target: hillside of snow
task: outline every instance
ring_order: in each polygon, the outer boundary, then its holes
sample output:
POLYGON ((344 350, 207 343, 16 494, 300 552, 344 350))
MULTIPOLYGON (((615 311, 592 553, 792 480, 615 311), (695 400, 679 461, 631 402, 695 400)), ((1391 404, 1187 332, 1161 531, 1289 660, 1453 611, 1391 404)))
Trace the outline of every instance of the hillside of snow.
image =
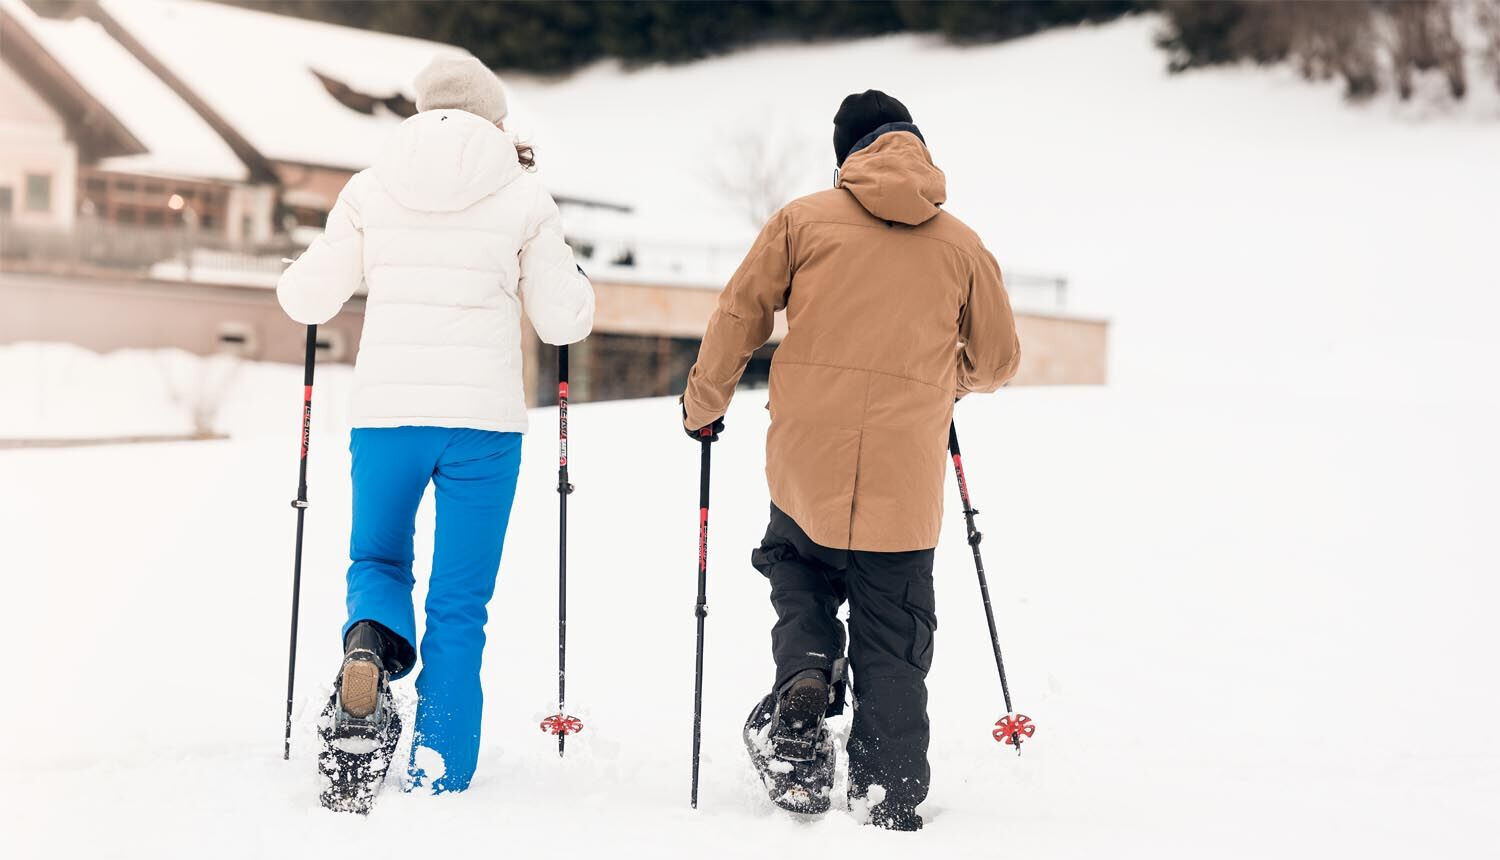
POLYGON ((1480 86, 1470 104, 1449 110, 1384 101, 1349 107, 1336 83, 1309 85, 1288 69, 1233 68, 1171 76, 1152 40, 1161 25, 1155 16, 1139 16, 1107 25, 1060 30, 1005 44, 956 48, 934 37, 902 35, 837 43, 766 48, 681 67, 653 67, 628 74, 605 62, 558 81, 507 76, 546 179, 639 205, 642 236, 657 241, 722 243, 737 233, 747 245, 755 230, 718 187, 716 176, 735 170, 740 143, 748 137, 782 156, 796 194, 818 190, 832 183, 832 116, 846 93, 882 88, 907 104, 948 180, 949 209, 979 231, 1004 268, 1066 275, 1075 310, 1114 319, 1112 379, 1121 383, 1246 384, 1377 394, 1392 387, 1462 390, 1450 367, 1479 364, 1494 356, 1492 322, 1500 313, 1500 275, 1481 251, 1494 245, 1500 187, 1500 103, 1480 86))
MULTIPOLYGON (((840 809, 809 825, 773 809, 753 782, 738 735, 745 714, 771 681, 767 587, 747 561, 765 526, 764 393, 739 396, 715 452, 701 809, 688 809, 694 625, 697 459, 670 398, 574 407, 569 707, 588 724, 561 762, 536 722, 555 707, 555 412, 537 409, 488 632, 484 745, 472 790, 435 799, 387 791, 368 820, 336 816, 317 808, 313 724, 337 668, 348 531, 347 367, 318 370, 293 758, 280 760, 301 369, 247 364, 234 375, 220 421, 229 441, 0 452, 0 527, 7 573, 0 614, 10 657, 0 695, 0 830, 5 857, 278 857, 547 856, 962 858, 1496 857, 1500 755, 1495 674, 1500 471, 1495 200, 1500 199, 1500 124, 1473 111, 1415 119, 1387 105, 1347 108, 1335 90, 1247 69, 1168 77, 1144 19, 968 50, 907 37, 754 51, 689 66, 624 74, 604 65, 557 82, 512 82, 551 124, 535 133, 542 162, 641 206, 665 236, 716 235, 735 221, 699 184, 721 129, 764 122, 813 137, 809 171, 827 162, 827 121, 842 94, 874 85, 908 103, 949 175, 952 209, 980 229, 1004 264, 1069 274, 1084 308, 1112 317, 1112 384, 1098 388, 1018 388, 960 403, 958 415, 1015 702, 1040 728, 1020 758, 989 738, 1003 708, 960 516, 950 498, 937 567, 939 628, 931 687, 933 785, 922 834, 877 833, 840 809)), ((0 437, 184 431, 182 357, 28 345, 0 348, 0 437)), ((431 547, 430 498, 417 524, 418 601, 431 547)))

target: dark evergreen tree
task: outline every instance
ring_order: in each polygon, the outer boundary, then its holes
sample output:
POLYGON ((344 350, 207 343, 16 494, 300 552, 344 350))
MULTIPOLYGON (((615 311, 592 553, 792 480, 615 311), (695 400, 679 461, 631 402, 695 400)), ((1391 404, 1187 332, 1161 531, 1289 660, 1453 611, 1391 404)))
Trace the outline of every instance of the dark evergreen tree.
POLYGON ((1037 32, 1052 26, 1108 19, 1155 5, 1154 0, 939 0, 841 0, 493 0, 447 3, 418 0, 221 0, 249 7, 462 45, 493 68, 544 73, 564 72, 605 56, 632 64, 688 61, 771 40, 810 40, 874 35, 899 31, 938 32, 951 40, 969 42, 993 41, 1037 32))

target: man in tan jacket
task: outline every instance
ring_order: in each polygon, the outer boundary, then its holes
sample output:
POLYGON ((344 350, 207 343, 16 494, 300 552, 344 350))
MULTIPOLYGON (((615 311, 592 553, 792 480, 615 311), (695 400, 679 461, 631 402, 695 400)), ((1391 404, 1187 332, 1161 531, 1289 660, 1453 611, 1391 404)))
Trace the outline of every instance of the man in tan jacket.
POLYGON ((869 91, 846 98, 835 118, 836 187, 793 201, 772 217, 720 297, 683 395, 684 426, 694 438, 716 439, 731 397, 751 355, 772 334, 774 313, 785 308, 789 328, 771 363, 766 470, 772 502, 770 527, 751 563, 769 579, 778 621, 771 634, 777 674, 772 693, 756 706, 746 727, 746 742, 774 800, 793 811, 819 813, 828 807, 834 756, 822 718, 841 710, 845 635, 836 613, 846 599, 850 606, 848 662, 857 704, 849 744, 851 805, 868 804, 872 823, 892 829, 920 829, 916 807, 926 796, 929 776, 925 678, 931 665, 936 618, 932 571, 942 512, 946 442, 954 401, 966 393, 995 391, 1014 375, 1020 358, 1014 321, 997 263, 974 232, 942 208, 946 183, 904 105, 884 93, 869 91))

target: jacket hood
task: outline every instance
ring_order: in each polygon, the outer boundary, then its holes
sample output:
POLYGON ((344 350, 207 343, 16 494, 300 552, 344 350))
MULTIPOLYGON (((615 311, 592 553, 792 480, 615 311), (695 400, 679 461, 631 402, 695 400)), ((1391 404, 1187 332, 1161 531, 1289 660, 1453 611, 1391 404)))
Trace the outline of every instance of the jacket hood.
POLYGON ((877 218, 915 226, 924 223, 937 215, 941 204, 946 201, 946 181, 943 172, 935 166, 925 145, 914 127, 903 123, 894 123, 871 132, 872 142, 862 147, 863 139, 846 159, 839 175, 839 186, 848 190, 864 208, 877 218))
POLYGON ((435 110, 419 113, 405 120, 383 148, 372 169, 384 189, 403 206, 413 210, 431 212, 461 211, 500 189, 521 175, 513 137, 484 119, 461 110, 435 110))

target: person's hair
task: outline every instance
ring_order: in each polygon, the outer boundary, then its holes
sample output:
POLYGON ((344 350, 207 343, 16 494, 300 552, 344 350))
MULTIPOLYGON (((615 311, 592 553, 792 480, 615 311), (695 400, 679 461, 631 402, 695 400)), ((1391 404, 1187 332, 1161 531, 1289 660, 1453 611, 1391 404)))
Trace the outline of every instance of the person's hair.
POLYGON ((517 141, 515 147, 519 164, 526 170, 531 171, 536 169, 536 161, 533 147, 528 143, 517 141))

